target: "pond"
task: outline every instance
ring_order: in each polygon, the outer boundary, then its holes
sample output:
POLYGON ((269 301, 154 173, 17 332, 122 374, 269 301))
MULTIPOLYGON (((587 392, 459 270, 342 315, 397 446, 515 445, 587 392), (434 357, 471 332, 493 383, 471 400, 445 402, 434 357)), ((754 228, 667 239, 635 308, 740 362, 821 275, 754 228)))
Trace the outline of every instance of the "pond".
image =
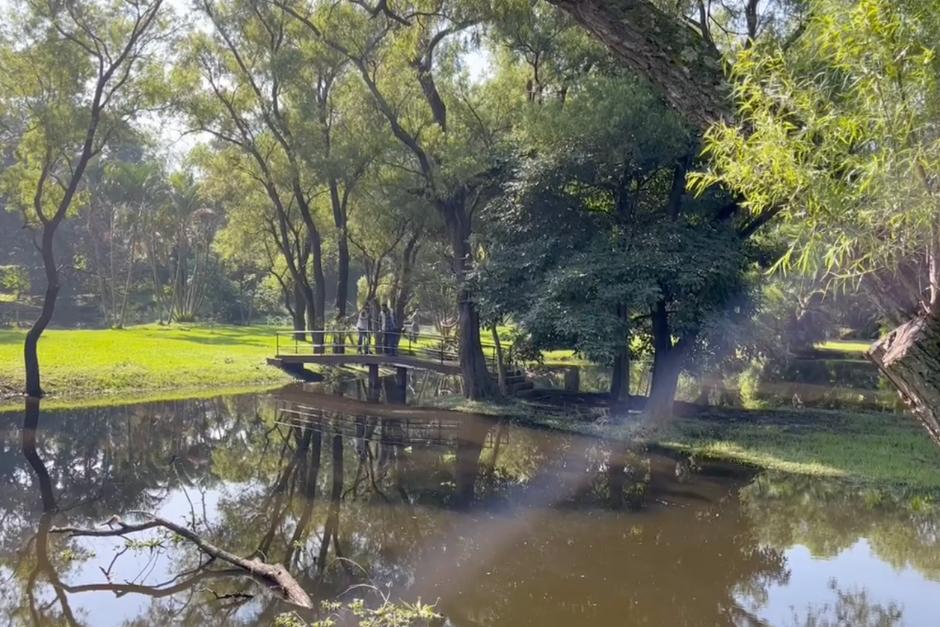
POLYGON ((679 457, 639 454, 610 443, 482 419, 404 408, 386 411, 318 393, 314 390, 40 413, 27 416, 26 452, 21 445, 23 413, 3 413, 0 443, 0 615, 4 624, 160 625, 272 624, 287 613, 309 624, 339 610, 320 604, 337 599, 346 605, 358 598, 372 608, 382 601, 427 602, 451 625, 935 625, 940 596, 940 512, 925 498, 809 478, 765 475, 723 464, 697 465, 679 457), (158 526, 119 536, 118 515, 129 525, 151 514, 189 529, 213 547, 270 564, 283 564, 316 606, 311 610, 294 607, 269 585, 158 526), (70 535, 63 527, 110 533, 102 536, 70 535))

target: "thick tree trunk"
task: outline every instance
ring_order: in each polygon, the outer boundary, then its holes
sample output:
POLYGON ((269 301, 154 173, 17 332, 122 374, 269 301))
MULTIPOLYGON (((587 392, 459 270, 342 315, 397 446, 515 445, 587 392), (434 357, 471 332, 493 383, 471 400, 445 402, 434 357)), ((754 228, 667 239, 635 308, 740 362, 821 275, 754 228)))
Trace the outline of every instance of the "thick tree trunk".
MULTIPOLYGON (((616 403, 624 402, 629 400, 630 392, 630 364, 629 333, 625 333, 620 350, 615 359, 612 370, 609 394, 611 402, 616 403)), ((616 314, 624 323, 628 323, 628 309, 619 303, 616 309, 616 314)))
POLYGON ((869 349, 867 356, 898 390, 902 398, 915 416, 924 426, 934 442, 940 446, 940 316, 935 314, 920 316, 900 326, 878 341, 869 349))
POLYGON ((481 400, 495 395, 495 390, 489 375, 481 345, 479 316, 472 292, 467 285, 467 277, 471 262, 470 243, 470 219, 461 206, 457 207, 445 206, 441 209, 445 217, 454 257, 454 272, 458 283, 457 296, 459 340, 459 360, 462 373, 464 395, 471 400, 481 400))
POLYGON ((479 316, 475 304, 470 298, 468 290, 459 290, 461 300, 458 304, 459 310, 458 320, 459 334, 459 353, 464 389, 464 395, 471 400, 482 400, 494 396, 494 389, 487 369, 484 355, 481 348, 479 316))
POLYGON ((59 289, 58 270, 56 266, 53 249, 55 229, 58 223, 50 223, 43 228, 41 250, 47 285, 40 314, 27 333, 24 343, 24 357, 26 376, 26 393, 28 397, 39 398, 43 396, 38 355, 38 343, 42 334, 52 319, 55 309, 59 289))
POLYGON ((337 271, 336 294, 335 304, 337 312, 337 316, 342 319, 345 319, 347 315, 347 303, 349 288, 349 248, 345 225, 338 232, 338 252, 337 271))
POLYGON ((506 366, 502 347, 498 332, 497 325, 493 324, 490 328, 495 348, 496 357, 497 379, 498 389, 501 395, 508 395, 506 371, 506 366))
POLYGON ((345 318, 347 314, 347 302, 349 287, 349 246, 347 230, 346 196, 341 196, 337 180, 332 177, 329 181, 329 187, 335 227, 337 232, 337 272, 335 306, 339 317, 345 318))
POLYGON ((299 284, 295 284, 293 290, 294 294, 293 301, 293 306, 287 305, 288 296, 285 291, 285 305, 287 306, 292 318, 293 329, 296 331, 304 331, 306 328, 305 316, 306 308, 306 299, 303 292, 299 284))
POLYGON ((671 348, 662 353, 657 352, 654 358, 654 367, 652 377, 650 393, 646 408, 649 416, 655 419, 666 419, 672 416, 675 397, 677 390, 679 377, 682 371, 683 351, 679 348, 671 348))
POLYGON ((399 326, 403 328, 407 308, 412 296, 413 273, 418 250, 419 233, 414 233, 408 240, 402 253, 398 276, 396 278, 397 287, 395 297, 394 308, 395 318, 398 322, 399 326))
POLYGON ((624 402, 629 399, 630 367, 630 362, 629 349, 625 346, 616 357, 612 368, 610 389, 609 394, 610 400, 615 403, 624 402))
POLYGON ((651 322, 654 352, 654 359, 650 392, 646 408, 648 416, 658 419, 671 417, 674 400, 681 368, 681 348, 673 345, 672 337, 665 300, 660 298, 651 310, 651 322))
POLYGON ((701 128, 707 128, 712 122, 730 117, 731 105, 730 91, 724 76, 720 54, 706 39, 680 16, 666 13, 648 0, 549 0, 564 10, 610 48, 632 70, 647 79, 662 92, 667 102, 701 128))
MULTIPOLYGON (((322 328, 322 325, 318 325, 318 321, 313 289, 308 286, 304 286, 304 301, 307 323, 307 329, 311 331, 315 329, 322 328)), ((322 343, 322 334, 311 333, 311 341, 314 343, 322 343)))

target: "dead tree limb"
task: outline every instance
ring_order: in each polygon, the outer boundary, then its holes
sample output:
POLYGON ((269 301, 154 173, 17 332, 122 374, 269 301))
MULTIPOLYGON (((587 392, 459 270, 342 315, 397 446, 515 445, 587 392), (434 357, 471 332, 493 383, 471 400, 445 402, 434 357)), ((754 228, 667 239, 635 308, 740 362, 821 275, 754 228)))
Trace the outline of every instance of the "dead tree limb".
POLYGON ((50 530, 52 533, 67 534, 71 537, 109 537, 122 536, 156 528, 164 528, 196 545, 202 552, 212 557, 229 563, 243 570, 248 574, 261 580, 278 590, 287 601, 304 608, 313 608, 313 601, 290 573, 282 565, 272 565, 257 559, 246 559, 216 546, 207 541, 191 530, 168 520, 143 512, 131 512, 149 518, 142 523, 126 523, 117 516, 110 518, 108 529, 92 529, 72 527, 57 527, 50 530))

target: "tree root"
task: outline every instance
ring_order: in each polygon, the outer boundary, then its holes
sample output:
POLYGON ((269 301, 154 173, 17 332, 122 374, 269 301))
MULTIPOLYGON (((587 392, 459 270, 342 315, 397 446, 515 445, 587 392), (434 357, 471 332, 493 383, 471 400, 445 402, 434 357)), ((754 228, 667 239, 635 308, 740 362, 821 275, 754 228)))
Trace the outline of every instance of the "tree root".
POLYGON ((257 559, 246 559, 213 545, 191 530, 170 521, 145 512, 131 512, 149 518, 145 522, 131 524, 123 522, 119 516, 113 516, 107 523, 108 529, 92 529, 72 527, 58 527, 50 529, 50 533, 67 534, 71 537, 108 537, 121 536, 155 528, 164 528, 193 543, 204 553, 212 557, 229 563, 278 590, 285 600, 303 608, 313 608, 313 603, 310 597, 291 574, 281 565, 272 565, 257 559))

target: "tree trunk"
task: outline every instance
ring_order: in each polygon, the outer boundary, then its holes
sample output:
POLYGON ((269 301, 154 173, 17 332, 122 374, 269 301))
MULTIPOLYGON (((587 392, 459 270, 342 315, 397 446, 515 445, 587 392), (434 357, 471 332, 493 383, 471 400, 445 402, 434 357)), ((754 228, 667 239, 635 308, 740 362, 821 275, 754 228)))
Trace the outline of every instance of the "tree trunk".
POLYGON ((314 352, 319 353, 324 352, 325 336, 323 332, 325 325, 325 281, 322 260, 322 248, 319 232, 310 232, 312 253, 314 282, 310 296, 312 300, 309 304, 308 313, 310 317, 310 324, 313 331, 314 352))
POLYGON ((441 208, 445 217, 454 257, 454 272, 458 283, 457 297, 459 340, 459 359, 462 375, 464 395, 471 400, 480 400, 494 396, 494 390, 487 368, 481 345, 479 314, 466 280, 471 263, 470 238, 470 218, 466 214, 462 205, 462 200, 458 200, 455 207, 450 202, 441 208))
POLYGON ((677 342, 673 344, 672 331, 669 322, 665 299, 660 299, 654 307, 651 313, 654 353, 654 360, 650 393, 646 407, 647 415, 651 418, 658 420, 672 417, 679 377, 685 364, 685 358, 689 346, 693 344, 697 336, 696 331, 689 331, 677 342))
MULTIPOLYGON (((611 402, 616 403, 628 401, 630 394, 630 362, 629 333, 625 333, 619 353, 616 355, 612 370, 609 394, 611 402)), ((627 308, 622 305, 618 304, 616 310, 616 315, 625 323, 629 323, 627 308)))
MULTIPOLYGON (((318 321, 313 289, 308 285, 303 286, 304 302, 308 330, 316 330, 318 327, 318 321)), ((311 333, 311 341, 315 343, 319 341, 322 345, 322 334, 311 333)), ((323 325, 319 325, 320 329, 323 325)))
POLYGON ((347 304, 349 288, 349 247, 345 223, 338 233, 338 253, 337 270, 336 297, 335 304, 337 311, 337 316, 341 319, 345 320, 347 313, 347 304))
POLYGON ((39 398, 43 396, 38 355, 38 343, 41 336, 53 317, 59 290, 58 271, 55 261, 53 247, 55 230, 59 223, 53 222, 43 227, 41 250, 47 285, 40 314, 27 333, 24 343, 24 357, 26 376, 26 393, 28 397, 39 398))
POLYGON ((399 273, 396 279, 397 291, 396 289, 394 308, 395 318, 401 328, 404 324, 407 307, 411 300, 412 294, 413 271, 416 261, 418 249, 419 234, 415 232, 406 243, 401 258, 401 263, 399 267, 399 273))
POLYGON ((940 446, 940 317, 936 313, 919 316, 895 329, 877 342, 869 349, 867 356, 896 388, 914 415, 923 425, 934 442, 940 446))
POLYGON ((347 229, 346 196, 341 196, 336 178, 330 178, 329 187, 335 227, 337 231, 337 275, 335 304, 337 311, 337 315, 341 318, 345 318, 347 314, 347 302, 349 287, 349 247, 347 229))
POLYGON ((682 359, 684 351, 680 348, 672 347, 663 352, 657 351, 655 355, 650 394, 646 407, 648 415, 654 419, 666 419, 671 418, 680 374, 682 370, 682 359))
MULTIPOLYGON (((294 293, 293 306, 288 308, 292 317, 293 329, 296 331, 304 331, 306 328, 305 316, 306 308, 306 299, 300 285, 295 283, 293 291, 294 293)), ((287 306, 287 292, 285 292, 285 303, 287 306)))
POLYGON ((614 363, 612 370, 609 396, 611 401, 615 403, 629 401, 630 363, 629 348, 624 346, 616 357, 614 363))
POLYGON ((630 69, 648 80, 661 91, 667 102, 700 128, 706 128, 716 121, 731 117, 731 104, 730 91, 723 72, 721 54, 698 32, 680 16, 667 14, 648 0, 549 0, 562 9, 609 47, 630 69))
POLYGON ((508 394, 506 375, 506 370, 503 351, 498 333, 497 324, 491 325, 491 333, 494 343, 496 355, 497 381, 499 391, 503 396, 508 394))
POLYGON ((133 262, 129 258, 127 272, 125 277, 125 281, 119 313, 117 328, 122 329, 125 327, 129 288, 130 288, 133 270, 133 262))

